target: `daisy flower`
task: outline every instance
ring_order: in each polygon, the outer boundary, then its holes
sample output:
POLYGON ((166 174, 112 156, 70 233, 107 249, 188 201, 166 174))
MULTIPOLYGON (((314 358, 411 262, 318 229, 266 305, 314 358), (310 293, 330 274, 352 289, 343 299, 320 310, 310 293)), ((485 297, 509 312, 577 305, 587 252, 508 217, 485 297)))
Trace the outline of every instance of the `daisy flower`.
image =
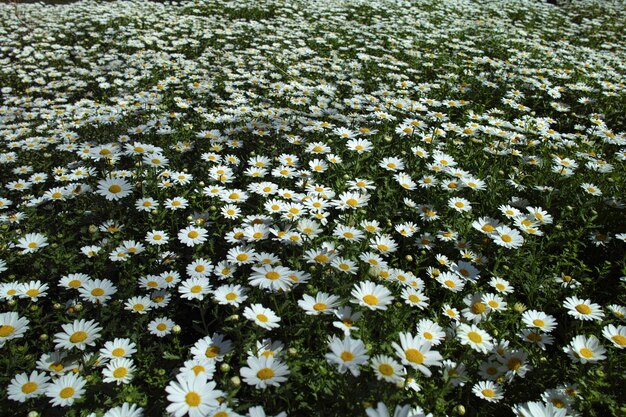
POLYGON ((30 375, 23 373, 17 374, 11 381, 7 389, 8 398, 14 401, 23 402, 32 398, 38 397, 40 395, 45 391, 49 384, 50 378, 46 373, 41 373, 37 371, 32 371, 30 375))
POLYGON ((432 343, 418 336, 414 336, 410 333, 401 332, 399 335, 400 339, 400 344, 393 342, 392 346, 395 350, 397 356, 401 359, 402 363, 420 371, 427 377, 431 377, 432 373, 428 368, 430 366, 436 366, 438 367, 442 365, 441 360, 443 359, 441 355, 438 351, 431 350, 432 343))
POLYGON ((16 247, 23 249, 22 254, 33 253, 46 246, 48 246, 47 239, 44 234, 36 233, 28 233, 17 241, 16 247))
POLYGON ((22 298, 30 298, 30 301, 35 302, 41 297, 45 297, 47 295, 46 291, 49 287, 48 285, 43 283, 40 281, 29 281, 28 283, 24 283, 19 286, 18 295, 22 298))
POLYGON ((330 364, 338 365, 338 372, 342 374, 349 370, 355 377, 360 375, 359 365, 367 363, 368 358, 367 351, 362 341, 358 339, 353 339, 346 335, 343 340, 334 336, 329 341, 328 348, 332 351, 324 356, 330 364))
POLYGON ((216 370, 216 361, 208 358, 193 358, 195 359, 187 360, 184 364, 180 369, 180 373, 192 372, 196 376, 203 375, 209 380, 213 379, 214 374, 216 370))
POLYGON ((181 294, 181 298, 192 300, 195 299, 199 300, 203 300, 205 296, 210 293, 211 287, 209 283, 209 279, 205 277, 201 277, 197 278, 190 278, 184 281, 180 284, 178 289, 180 294, 181 294))
POLYGON ((69 350, 73 348, 84 350, 88 346, 94 346, 96 341, 100 336, 101 327, 98 327, 98 323, 93 320, 88 320, 83 319, 79 320, 76 320, 72 323, 62 325, 63 332, 56 333, 54 336, 55 348, 60 349, 65 349, 69 350))
POLYGON ((148 325, 148 329, 150 333, 159 337, 163 337, 171 333, 172 329, 175 325, 175 322, 170 319, 166 317, 162 317, 152 320, 148 325))
POLYGON ((376 355, 371 360, 371 366, 378 380, 384 380, 391 383, 402 383, 403 379, 402 375, 406 373, 404 367, 391 357, 386 355, 376 355))
POLYGON ((240 373, 246 383, 250 385, 254 385, 256 389, 264 389, 270 386, 278 386, 287 379, 286 377, 290 372, 286 364, 280 360, 271 355, 269 356, 249 356, 247 360, 248 366, 240 368, 240 373))
POLYGON ((323 292, 318 292, 314 297, 304 294, 302 299, 298 301, 298 305, 305 311, 307 315, 315 315, 332 313, 334 308, 338 306, 340 298, 323 292))
POLYGON ((207 240, 208 232, 206 229, 199 227, 193 226, 189 226, 179 231, 178 236, 179 241, 187 246, 192 247, 205 242, 207 240))
POLYGON ((554 317, 543 312, 535 310, 526 310, 522 315, 522 321, 526 327, 531 328, 537 328, 544 332, 548 333, 555 329, 557 325, 557 323, 554 317))
POLYGON ((5 342, 12 339, 21 338, 28 329, 29 320, 23 317, 19 317, 18 313, 14 312, 7 312, 5 313, 0 313, 0 347, 4 346, 5 342))
POLYGON ((446 335, 442 327, 435 322, 429 319, 422 319, 417 323, 416 328, 417 336, 429 342, 434 346, 438 345, 442 342, 446 335))
POLYGON ((355 303, 368 308, 371 310, 386 310, 388 305, 393 302, 393 297, 388 289, 371 281, 366 281, 355 285, 351 292, 352 297, 351 302, 355 303))
POLYGON ((523 404, 517 404, 511 408, 515 415, 522 417, 566 417, 568 412, 568 408, 559 408, 555 406, 551 403, 546 404, 541 402, 528 402, 523 404))
POLYGON ((333 201, 333 205, 339 209, 343 211, 348 209, 353 210, 365 206, 368 202, 371 197, 367 194, 359 192, 348 191, 350 192, 345 192, 339 195, 336 200, 333 201))
POLYGON ((476 351, 484 353, 488 353, 493 348, 492 337, 488 333, 474 325, 475 324, 469 325, 462 323, 457 329, 457 337, 463 345, 467 345, 476 351))
POLYGON ((233 343, 222 335, 218 333, 215 333, 211 336, 207 336, 197 341, 190 350, 191 355, 195 358, 208 358, 220 362, 223 360, 225 355, 232 351, 233 343))
POLYGON ((204 375, 196 376, 185 372, 185 374, 178 374, 175 381, 171 381, 165 390, 168 394, 167 399, 170 403, 167 408, 167 412, 172 414, 176 417, 181 417, 187 413, 191 417, 205 417, 211 410, 219 405, 217 398, 225 396, 224 392, 215 389, 216 383, 212 381, 208 381, 204 375))
POLYGON ((124 309, 133 312, 131 313, 145 314, 152 309, 153 305, 151 299, 147 296, 135 296, 127 300, 124 305, 124 309))
POLYGON ((253 272, 248 279, 250 285, 271 291, 276 292, 280 290, 285 291, 289 290, 291 286, 291 281, 288 279, 291 272, 290 269, 280 266, 264 265, 260 267, 252 267, 253 272))
POLYGON ((617 326, 610 324, 603 328, 602 334, 608 341, 612 342, 613 346, 619 349, 623 349, 626 348, 626 326, 621 325, 617 326))
POLYGON ((594 336, 587 337, 582 335, 576 335, 563 350, 570 358, 575 363, 582 363, 582 364, 598 362, 598 361, 606 359, 605 352, 606 354, 606 349, 600 344, 598 339, 594 336))
POLYGON ((131 194, 133 188, 131 184, 122 178, 110 178, 112 177, 99 181, 96 192, 101 195, 105 197, 107 200, 112 201, 121 199, 131 194))
POLYGON ((237 284, 238 285, 224 285, 219 287, 213 291, 213 299, 222 305, 231 305, 237 307, 248 298, 245 294, 245 290, 242 286, 237 284))
POLYGON ((429 298, 421 291, 413 288, 403 288, 401 296, 404 299, 405 303, 412 307, 415 307, 422 310, 429 306, 428 302, 429 298))
POLYGON ((579 320, 589 321, 594 320, 600 320, 605 316, 600 305, 593 303, 588 299, 583 300, 576 297, 569 297, 564 300, 563 306, 568 309, 568 314, 579 320))
POLYGON ((278 323, 281 319, 270 309, 264 307, 260 304, 253 304, 250 306, 245 308, 243 313, 244 317, 252 321, 259 326, 267 330, 280 327, 278 323))
POLYGON ((145 240, 148 244, 158 246, 164 245, 168 243, 169 237, 168 233, 162 230, 153 230, 146 233, 145 240))
POLYGON ((521 247, 524 241, 522 235, 516 230, 510 228, 506 226, 498 226, 490 237, 497 245, 502 246, 508 249, 515 249, 521 247))
POLYGON ((476 396, 489 402, 497 402, 504 398, 504 391, 500 385, 492 381, 481 381, 472 386, 472 391, 476 396))
POLYGON ((108 363, 102 372, 103 376, 103 382, 107 383, 110 382, 114 382, 118 385, 123 384, 128 384, 132 380, 135 369, 134 363, 131 359, 125 358, 115 358, 108 363))
POLYGON ((79 293, 82 298, 93 303, 104 305, 110 299, 112 295, 116 293, 117 289, 110 280, 104 279, 94 279, 92 280, 87 280, 83 283, 82 287, 78 288, 79 293))
POLYGON ((143 417, 144 409, 134 404, 129 404, 131 403, 124 402, 121 406, 115 407, 108 410, 102 417, 143 417))
POLYGON ((129 339, 123 338, 117 338, 112 341, 107 341, 104 345, 104 347, 100 349, 100 359, 111 359, 129 357, 136 353, 136 344, 129 339))
POLYGON ((58 378, 50 383, 47 387, 45 393, 47 397, 50 397, 50 403, 54 406, 59 406, 63 407, 71 405, 84 394, 85 390, 86 380, 80 375, 73 373, 69 373, 58 378))
POLYGON ((334 321, 333 326, 338 328, 343 331, 345 336, 349 336, 352 330, 358 330, 358 327, 354 326, 354 323, 359 320, 362 316, 362 312, 357 312, 353 313, 350 307, 346 306, 340 308, 334 312, 339 321, 334 321))

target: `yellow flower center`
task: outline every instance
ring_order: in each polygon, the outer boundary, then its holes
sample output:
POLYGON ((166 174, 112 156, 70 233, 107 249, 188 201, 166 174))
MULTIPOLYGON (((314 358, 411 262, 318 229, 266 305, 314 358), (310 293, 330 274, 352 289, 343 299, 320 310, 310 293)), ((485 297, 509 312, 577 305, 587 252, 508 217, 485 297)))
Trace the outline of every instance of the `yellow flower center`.
POLYGON ((120 347, 119 347, 117 348, 116 348, 111 351, 111 355, 116 357, 120 357, 124 356, 126 350, 120 347))
POLYGON ((268 317, 266 315, 262 314, 258 314, 256 317, 259 321, 264 323, 269 321, 268 317))
POLYGON ((34 289, 30 289, 25 293, 30 297, 36 297, 40 293, 38 289, 32 288, 34 289))
POLYGON ((249 257, 248 254, 243 253, 236 255, 236 259, 239 261, 243 261, 241 262, 248 260, 249 257))
POLYGON ((127 368, 123 367, 118 367, 120 368, 115 369, 113 373, 113 376, 116 378, 122 378, 126 376, 128 372, 127 368))
POLYGON ((509 243, 513 240, 511 237, 512 236, 506 235, 502 235, 501 238, 504 242, 509 243))
POLYGON ((543 327, 545 324, 546 323, 542 320, 540 319, 536 319, 532 322, 535 326, 539 327, 543 327))
POLYGON ((77 331, 71 335, 69 339, 71 343, 80 343, 86 340, 88 336, 87 332, 81 331, 77 331))
POLYGON ((316 303, 313 305, 313 309, 317 311, 323 311, 327 309, 327 305, 323 303, 316 303))
POLYGON ((233 292, 231 292, 225 295, 226 300, 231 301, 235 300, 237 298, 237 294, 233 292))
POLYGON ((195 285, 190 288, 190 292, 195 293, 200 293, 202 290, 202 286, 198 285, 195 285))
POLYGON ((369 294, 367 295, 365 295, 362 299, 366 304, 371 305, 377 305, 379 301, 379 300, 376 296, 369 294))
POLYGON ((38 388, 38 384, 30 381, 22 385, 21 389, 24 394, 29 394, 33 392, 38 388))
POLYGON ((419 350, 412 348, 405 350, 405 355, 407 360, 410 362, 417 364, 422 364, 424 361, 424 356, 419 350))
POLYGON ((161 331, 165 331, 167 329, 167 325, 164 323, 159 323, 156 327, 157 330, 161 331))
POLYGON ((199 235, 200 234, 196 231, 193 230, 189 232, 188 235, 189 238, 194 239, 198 237, 199 235))
POLYGON ((388 364, 383 364, 379 365, 378 369, 381 374, 385 376, 389 376, 393 375, 394 371, 392 366, 388 364))
POLYGON ((484 303, 480 302, 475 302, 477 303, 472 304, 471 309, 474 314, 481 314, 485 312, 487 308, 487 307, 484 303))
POLYGON ((352 198, 351 198, 346 201, 346 204, 352 207, 356 207, 358 205, 358 201, 356 199, 352 198))
POLYGON ((615 335, 611 337, 612 342, 613 341, 617 344, 621 346, 626 346, 626 337, 621 335, 615 335))
POLYGON ((201 398, 199 394, 193 391, 189 392, 185 395, 185 402, 191 407, 197 407, 199 406, 201 402, 201 398))
POLYGON ((470 340, 475 343, 481 343, 483 339, 481 335, 479 333, 472 331, 467 335, 470 340))
POLYGON ((9 324, 2 324, 4 325, 0 326, 0 337, 7 337, 15 331, 15 327, 14 327, 9 324))
POLYGON ((511 370, 515 371, 521 368, 522 364, 521 360, 519 358, 513 357, 507 363, 507 367, 511 370))
POLYGON ((64 399, 66 399, 72 397, 75 393, 75 389, 72 387, 65 387, 60 391, 59 396, 64 399))
POLYGON ((340 356, 343 361, 346 362, 352 361, 355 357, 353 353, 348 351, 343 351, 340 356))
POLYGON ((584 304, 580 304, 575 307, 575 309, 580 313, 586 315, 590 314, 592 311, 590 307, 584 304))
POLYGON ((266 380, 271 378, 275 375, 273 370, 269 368, 263 368, 257 372, 257 377, 262 380, 266 380))
POLYGON ((114 184, 115 185, 111 185, 108 189, 108 191, 115 194, 121 192, 122 189, 121 186, 114 184))
POLYGON ((205 354, 206 357, 211 358, 217 357, 220 353, 220 348, 217 346, 211 346, 206 349, 205 354))
POLYGON ((28 245, 28 247, 32 249, 37 247, 38 246, 36 242, 30 242, 28 245))
POLYGON ((587 348, 581 348, 579 352, 581 356, 585 357, 586 358, 591 358, 593 355, 593 351, 587 348))
POLYGON ((273 281, 278 279, 280 278, 280 274, 274 271, 270 271, 265 274, 265 276, 266 278, 273 281))
POLYGON ((420 298, 416 295, 414 294, 410 294, 408 298, 410 302, 414 303, 418 303, 420 302, 420 298))
POLYGON ((485 389, 481 391, 484 396, 490 398, 495 396, 495 394, 494 390, 490 389, 485 389))

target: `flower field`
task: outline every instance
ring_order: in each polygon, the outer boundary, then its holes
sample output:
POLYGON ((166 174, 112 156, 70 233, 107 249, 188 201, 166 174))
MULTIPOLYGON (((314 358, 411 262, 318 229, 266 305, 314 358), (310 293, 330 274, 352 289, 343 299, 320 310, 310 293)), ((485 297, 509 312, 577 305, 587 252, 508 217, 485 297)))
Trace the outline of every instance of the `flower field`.
POLYGON ((64 5, 0 3, 0 416, 137 417, 392 416, 626 416, 626 38, 626 4, 618 2, 573 1, 554 6, 540 1, 399 0, 367 1, 210 0, 174 3, 82 1, 64 5))

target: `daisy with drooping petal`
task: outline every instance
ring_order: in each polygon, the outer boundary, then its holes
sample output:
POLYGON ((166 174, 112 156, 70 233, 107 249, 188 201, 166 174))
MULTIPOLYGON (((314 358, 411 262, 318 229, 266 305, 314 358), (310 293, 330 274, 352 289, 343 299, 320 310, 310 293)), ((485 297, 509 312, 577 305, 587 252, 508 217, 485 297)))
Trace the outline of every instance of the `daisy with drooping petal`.
POLYGON ((191 355, 195 358, 208 358, 219 362, 223 361, 225 355, 231 352, 233 347, 233 343, 222 335, 218 333, 215 333, 211 336, 207 336, 197 341, 190 350, 191 355))
POLYGON ((427 377, 431 377, 432 373, 428 368, 430 366, 436 366, 438 367, 442 365, 441 361, 443 358, 438 351, 431 350, 432 343, 418 336, 414 336, 410 333, 406 332, 399 333, 400 340, 400 344, 393 342, 392 346, 395 350, 397 356, 401 359, 402 363, 420 371, 427 377))
POLYGON ((46 389, 45 393, 47 397, 50 397, 50 403, 54 406, 59 406, 63 407, 71 405, 82 396, 85 391, 84 387, 86 384, 86 380, 81 376, 74 373, 69 373, 58 378, 50 383, 46 389))
POLYGON ((7 389, 8 398, 14 401, 24 402, 29 399, 37 397, 43 393, 49 384, 50 378, 47 374, 36 371, 32 371, 30 375, 23 373, 16 375, 11 381, 7 389))
POLYGON ((327 361, 331 364, 338 365, 338 373, 344 373, 349 370, 355 377, 360 375, 359 365, 362 365, 366 363, 369 357, 366 349, 362 341, 358 339, 353 339, 346 335, 343 340, 334 336, 329 341, 328 348, 332 351, 325 355, 327 361))
POLYGON ((366 281, 355 285, 351 292, 352 297, 351 302, 355 303, 368 308, 371 310, 386 310, 388 305, 394 301, 390 291, 385 286, 377 284, 371 281, 366 281))
POLYGON ((361 318, 363 313, 359 312, 354 312, 353 314, 351 307, 347 306, 340 308, 334 312, 339 321, 334 321, 333 326, 338 328, 343 331, 345 336, 349 336, 352 330, 358 330, 358 328, 353 324, 361 318))
POLYGON ((593 303, 588 299, 583 300, 576 297, 569 297, 564 300, 563 306, 568 309, 568 314, 579 320, 589 321, 594 320, 600 320, 604 317, 604 313, 602 310, 600 305, 593 303))
POLYGON ((100 337, 100 332, 102 329, 96 321, 83 319, 79 320, 76 320, 72 323, 62 325, 63 332, 56 333, 54 336, 55 348, 60 349, 69 349, 76 348, 80 350, 85 350, 86 347, 95 345, 95 341, 100 337))
POLYGON ((563 350, 570 358, 575 363, 582 363, 582 364, 598 362, 598 361, 606 359, 605 352, 606 354, 606 349, 600 344, 598 339, 594 336, 587 337, 582 335, 576 335, 563 350))
POLYGON ((487 353, 493 348, 492 337, 487 332, 477 327, 475 324, 469 325, 462 323, 457 329, 457 337, 463 345, 467 345, 478 352, 487 353))
POLYGON ((195 358, 185 362, 183 367, 179 368, 181 373, 190 372, 197 376, 202 374, 209 380, 213 379, 216 369, 216 361, 208 358, 195 358))
POLYGON ((256 389, 264 389, 270 386, 278 386, 287 379, 286 377, 290 372, 286 364, 280 360, 271 355, 269 356, 249 356, 247 360, 248 367, 241 368, 240 373, 246 383, 250 385, 254 385, 256 389))
POLYGON ((257 325, 267 330, 269 330, 280 327, 279 323, 281 318, 276 315, 271 309, 263 307, 261 304, 253 304, 250 306, 245 308, 243 313, 244 317, 252 321, 257 325))
POLYGON ((21 338, 28 329, 29 320, 27 318, 21 317, 15 312, 8 312, 4 313, 0 313, 0 347, 4 346, 5 342, 12 339, 21 338))
POLYGON ((178 374, 175 381, 171 381, 165 389, 168 394, 167 399, 170 403, 166 410, 176 417, 181 417, 187 413, 191 417, 202 417, 207 415, 211 410, 219 405, 217 398, 224 396, 224 392, 215 389, 216 383, 207 379, 204 375, 195 376, 189 373, 178 374))

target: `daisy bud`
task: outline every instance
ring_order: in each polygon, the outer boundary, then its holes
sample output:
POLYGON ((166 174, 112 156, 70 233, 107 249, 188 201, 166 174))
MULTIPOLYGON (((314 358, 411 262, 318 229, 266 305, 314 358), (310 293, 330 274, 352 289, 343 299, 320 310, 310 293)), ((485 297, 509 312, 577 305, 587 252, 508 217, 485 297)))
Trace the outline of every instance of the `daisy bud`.
POLYGON ((595 372, 598 377, 602 378, 606 375, 604 371, 600 368, 598 368, 595 372))
POLYGON ((16 300, 12 299, 10 301, 9 299, 7 303, 8 305, 8 306, 12 307, 16 305, 16 300))
POLYGON ((352 177, 350 175, 346 174, 344 174, 343 177, 344 180, 348 180, 352 177))
POLYGON ((224 363, 220 365, 220 370, 225 373, 229 371, 231 368, 229 364, 225 363, 224 363))
POLYGON ((298 352, 297 349, 293 348, 289 348, 288 350, 288 354, 291 356, 296 356, 298 352))
POLYGON ((193 219, 194 218, 190 215, 191 216, 187 216, 186 220, 188 221, 192 221, 193 219))
POLYGON ((89 231, 89 233, 93 234, 97 233, 98 229, 99 228, 95 225, 90 225, 88 229, 89 231))
POLYGON ((518 302, 514 304, 513 308, 515 312, 522 314, 527 308, 523 303, 518 302))
POLYGON ((196 226, 197 225, 200 226, 204 224, 205 223, 205 219, 204 218, 200 218, 195 221, 196 226))
POLYGON ((391 142, 393 140, 391 136, 387 135, 384 138, 385 141, 387 142, 391 142))
POLYGON ((30 417, 38 417, 41 415, 36 411, 30 411, 27 416, 30 417))
POLYGON ((453 410, 455 413, 462 416, 463 415, 465 415, 466 411, 464 406, 459 404, 460 405, 455 406, 453 410))
POLYGON ((238 314, 234 314, 232 315, 227 318, 226 317, 226 321, 237 321, 239 320, 239 316, 238 314))
POLYGON ((563 228, 562 224, 558 224, 554 227, 558 230, 562 230, 563 228))
POLYGON ((76 311, 80 311, 84 308, 83 307, 82 303, 78 303, 74 306, 74 310, 76 311))
POLYGON ((233 376, 230 380, 233 385, 235 386, 239 386, 241 383, 241 381, 239 377, 237 376, 233 376))
POLYGON ((216 211, 217 209, 217 207, 213 205, 214 206, 210 206, 209 210, 212 211, 216 211))
POLYGON ((60 310, 63 306, 59 303, 54 303, 53 305, 53 309, 56 310, 60 310))
POLYGON ((204 181, 200 181, 198 184, 199 186, 204 187, 205 185, 204 181))
POLYGON ((31 306, 30 305, 30 310, 33 311, 33 312, 38 310, 38 306, 35 304, 31 306))
POLYGON ((39 340, 41 341, 45 341, 48 340, 48 335, 44 333, 39 336, 39 340))
POLYGON ((179 325, 174 325, 172 328, 172 332, 176 334, 180 333, 182 329, 181 328, 179 325))
POLYGON ((405 258, 406 261, 411 262, 413 261, 413 257, 410 255, 406 255, 405 258))

